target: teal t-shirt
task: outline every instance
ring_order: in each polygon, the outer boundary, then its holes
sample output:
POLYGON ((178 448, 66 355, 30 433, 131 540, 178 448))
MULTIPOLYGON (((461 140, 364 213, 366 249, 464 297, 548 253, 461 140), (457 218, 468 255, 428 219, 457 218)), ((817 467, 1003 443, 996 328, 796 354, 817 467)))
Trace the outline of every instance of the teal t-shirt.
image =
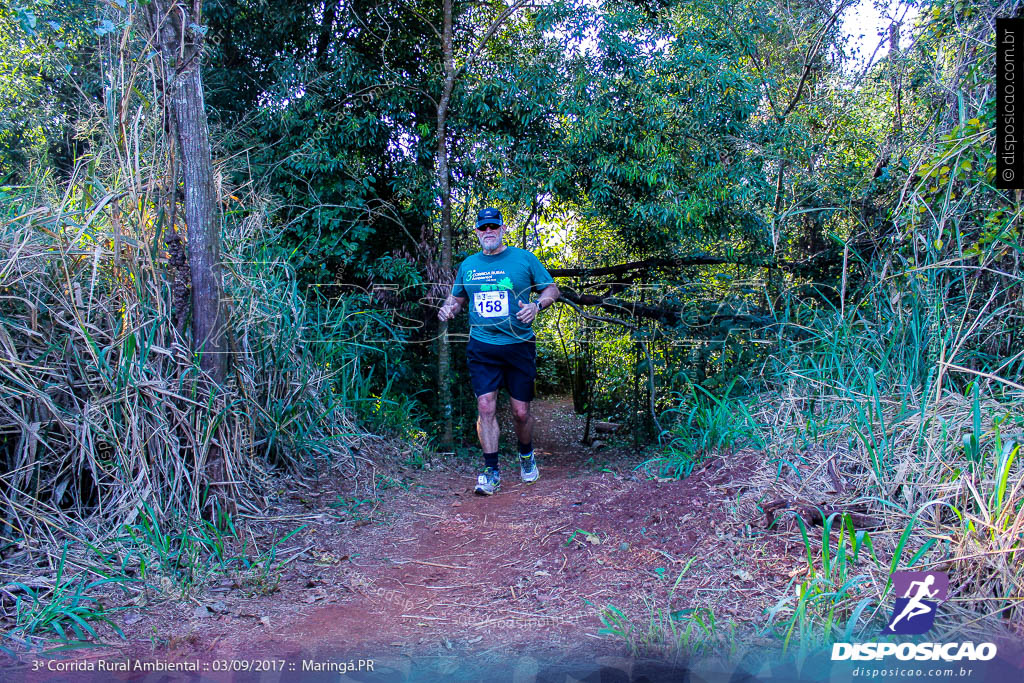
POLYGON ((469 257, 460 265, 452 291, 452 296, 469 299, 470 337, 478 341, 491 344, 509 344, 535 339, 531 325, 522 323, 514 316, 520 311, 519 302, 529 303, 531 290, 539 292, 554 282, 551 276, 531 251, 509 246, 499 253, 491 256, 480 252, 469 257))

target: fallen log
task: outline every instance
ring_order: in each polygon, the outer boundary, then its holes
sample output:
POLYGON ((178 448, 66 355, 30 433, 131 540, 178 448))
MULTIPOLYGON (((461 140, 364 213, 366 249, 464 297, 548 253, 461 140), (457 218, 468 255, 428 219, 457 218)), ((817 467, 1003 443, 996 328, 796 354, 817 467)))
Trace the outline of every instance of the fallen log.
MULTIPOLYGON (((762 505, 762 509, 766 517, 765 528, 771 528, 776 520, 776 513, 788 510, 798 514, 806 525, 824 527, 824 520, 834 515, 844 516, 848 515, 855 528, 862 529, 876 529, 882 526, 881 521, 867 513, 867 504, 856 504, 848 506, 823 504, 816 505, 783 499, 779 499, 762 505)), ((834 521, 833 528, 838 528, 834 521)))
POLYGON ((594 428, 597 433, 604 434, 609 434, 616 433, 620 430, 622 426, 620 423, 606 422, 594 422, 594 428))

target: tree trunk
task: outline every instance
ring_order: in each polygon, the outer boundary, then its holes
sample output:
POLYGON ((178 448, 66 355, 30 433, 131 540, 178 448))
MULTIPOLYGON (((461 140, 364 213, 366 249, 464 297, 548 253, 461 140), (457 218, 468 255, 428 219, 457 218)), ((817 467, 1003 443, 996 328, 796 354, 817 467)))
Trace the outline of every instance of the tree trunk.
MULTIPOLYGON (((148 8, 148 17, 154 44, 159 54, 158 66, 164 102, 179 151, 184 186, 188 265, 191 280, 192 352, 197 355, 203 373, 198 388, 200 400, 218 392, 227 375, 228 355, 225 331, 227 319, 223 309, 220 264, 220 226, 207 118, 205 112, 201 65, 203 42, 201 0, 188 3, 171 0, 152 0, 148 8)), ((207 451, 194 453, 198 478, 209 487, 211 495, 205 499, 203 512, 212 518, 218 511, 232 510, 224 488, 227 479, 224 453, 215 443, 207 451)))
POLYGON ((172 0, 154 0, 149 6, 149 21, 162 61, 163 95, 171 116, 179 150, 184 184, 189 269, 191 277, 192 329, 193 352, 198 354, 201 368, 216 385, 224 384, 227 372, 226 317, 223 311, 219 248, 220 233, 207 118, 205 113, 201 66, 203 34, 194 28, 201 23, 201 0, 194 0, 190 5, 172 0))
MULTIPOLYGON (((450 277, 452 270, 451 216, 451 196, 447 152, 447 113, 456 75, 454 63, 452 0, 444 0, 444 19, 442 45, 445 78, 437 111, 437 131, 438 139, 435 166, 439 187, 441 206, 440 238, 441 242, 441 267, 444 274, 450 277)), ((443 321, 440 326, 438 361, 438 386, 444 421, 442 439, 443 448, 447 451, 453 450, 452 395, 450 377, 451 356, 448 335, 448 321, 443 321)))

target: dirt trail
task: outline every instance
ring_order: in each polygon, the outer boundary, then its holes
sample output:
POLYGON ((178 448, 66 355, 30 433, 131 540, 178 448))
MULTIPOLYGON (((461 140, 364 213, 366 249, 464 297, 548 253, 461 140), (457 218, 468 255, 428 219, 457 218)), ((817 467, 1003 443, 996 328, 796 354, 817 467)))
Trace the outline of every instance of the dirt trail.
MULTIPOLYGON (((136 657, 239 659, 271 656, 298 659, 344 653, 348 656, 510 656, 527 651, 539 659, 563 657, 567 652, 614 655, 627 652, 623 639, 599 635, 601 608, 614 604, 643 632, 650 625, 652 609, 711 608, 724 637, 729 621, 741 627, 761 621, 767 595, 776 595, 799 560, 798 552, 787 553, 779 540, 746 538, 748 521, 757 527, 756 492, 746 486, 753 470, 762 467, 757 454, 743 453, 715 459, 684 481, 656 481, 635 477, 630 467, 637 459, 621 452, 594 451, 578 444, 583 427, 566 399, 535 402, 535 441, 542 477, 532 485, 523 484, 507 459, 502 462, 503 488, 492 498, 472 494, 477 464, 453 464, 438 470, 406 473, 409 490, 389 489, 368 523, 340 522, 323 514, 289 542, 289 548, 309 548, 288 565, 276 592, 256 597, 230 586, 210 595, 152 605, 144 617, 125 627, 128 642, 118 650, 136 657), (669 601, 670 589, 686 566, 686 571, 669 601)), ((292 492, 313 510, 327 511, 340 493, 325 482, 320 491, 292 492)), ((503 434, 504 453, 515 439, 503 434)))

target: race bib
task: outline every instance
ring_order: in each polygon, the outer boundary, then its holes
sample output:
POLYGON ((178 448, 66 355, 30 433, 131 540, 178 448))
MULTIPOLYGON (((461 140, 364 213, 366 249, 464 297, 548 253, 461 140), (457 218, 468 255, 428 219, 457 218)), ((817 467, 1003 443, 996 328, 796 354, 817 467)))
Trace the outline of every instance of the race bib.
POLYGON ((509 313, 509 299, 507 290, 499 290, 497 291, 491 291, 479 292, 474 294, 474 308, 478 314, 485 318, 506 317, 509 313))

